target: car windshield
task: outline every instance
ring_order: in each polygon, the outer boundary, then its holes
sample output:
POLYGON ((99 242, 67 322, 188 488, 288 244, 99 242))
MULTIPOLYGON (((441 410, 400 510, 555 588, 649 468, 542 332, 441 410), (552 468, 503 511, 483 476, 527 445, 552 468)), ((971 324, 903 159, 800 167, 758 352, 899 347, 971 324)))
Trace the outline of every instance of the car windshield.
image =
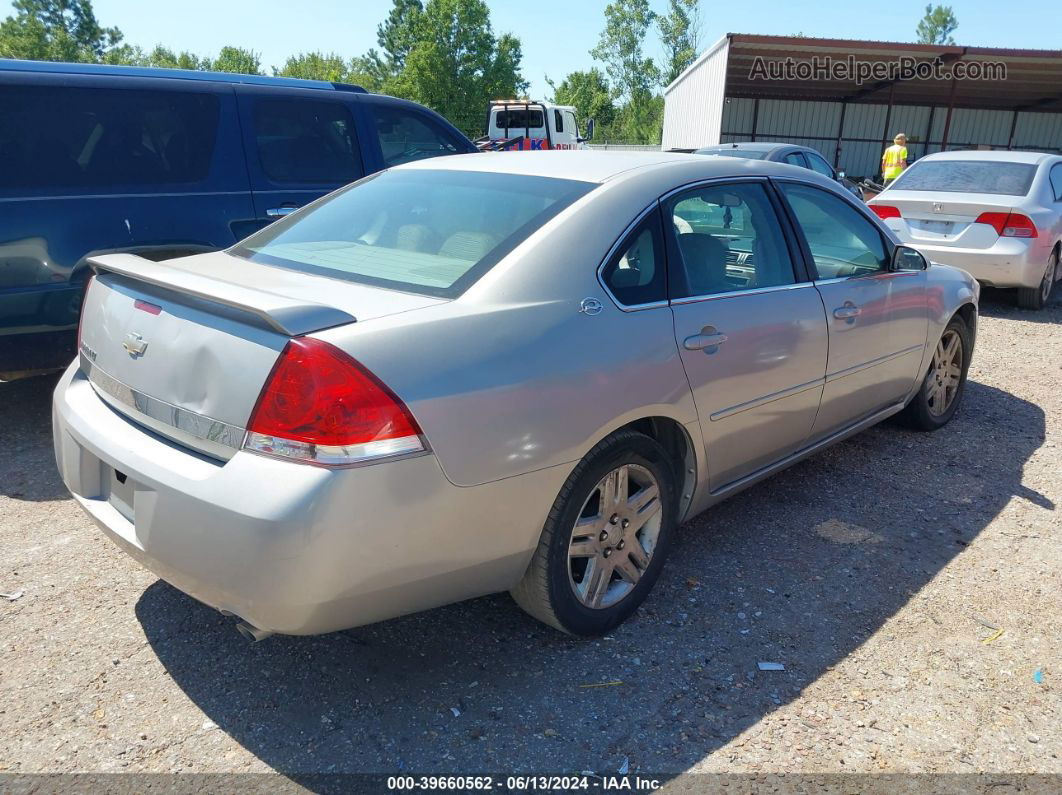
POLYGON ((256 262, 367 284, 440 297, 455 297, 465 290, 511 250, 568 205, 594 188, 594 183, 534 176, 442 170, 401 169, 377 173, 325 198, 303 212, 280 220, 241 242, 230 252, 256 262))
POLYGON ((750 159, 760 160, 765 158, 768 152, 764 150, 752 150, 728 148, 726 149, 707 149, 699 150, 696 154, 717 155, 750 159))
POLYGON ((540 129, 544 126, 542 109, 527 109, 519 108, 500 109, 496 113, 494 126, 500 129, 510 128, 531 129, 540 129))
POLYGON ((998 161, 939 160, 917 163, 907 170, 893 183, 892 190, 930 191, 993 194, 1021 196, 1027 195, 1037 167, 1032 164, 998 161))

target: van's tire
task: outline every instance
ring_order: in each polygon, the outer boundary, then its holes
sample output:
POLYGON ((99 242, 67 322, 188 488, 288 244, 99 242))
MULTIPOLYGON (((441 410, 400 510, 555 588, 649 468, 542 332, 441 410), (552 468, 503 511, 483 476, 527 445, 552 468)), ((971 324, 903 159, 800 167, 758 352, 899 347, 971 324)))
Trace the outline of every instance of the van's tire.
POLYGON ((650 437, 631 431, 619 431, 598 443, 575 468, 565 482, 545 522, 539 544, 520 583, 510 592, 519 605, 532 616, 568 634, 587 636, 604 634, 628 618, 646 598, 662 570, 677 519, 676 480, 675 468, 664 448, 650 437), (611 494, 622 495, 614 501, 608 498, 611 494))
POLYGON ((917 392, 899 416, 901 423, 912 429, 924 431, 934 431, 947 424, 958 409, 965 391, 968 370, 972 355, 972 344, 970 331, 962 318, 957 315, 950 320, 937 343, 927 372, 917 392), (957 352, 951 348, 954 340, 958 346, 957 352))
POLYGON ((1016 299, 1019 308, 1034 310, 1041 310, 1047 304, 1057 279, 1057 274, 1059 258, 1057 247, 1051 254, 1040 284, 1036 287, 1030 288, 1018 288, 1016 299))

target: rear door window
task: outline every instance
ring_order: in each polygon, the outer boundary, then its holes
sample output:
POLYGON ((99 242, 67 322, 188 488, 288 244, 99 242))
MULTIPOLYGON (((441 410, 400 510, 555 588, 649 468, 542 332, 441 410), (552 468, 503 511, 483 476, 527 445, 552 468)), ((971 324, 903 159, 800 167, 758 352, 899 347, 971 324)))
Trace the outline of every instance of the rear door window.
POLYGON ((755 182, 699 188, 680 194, 669 203, 665 212, 669 215, 683 269, 675 274, 684 277, 684 283, 677 286, 678 296, 704 296, 735 291, 793 284, 796 276, 779 221, 763 185, 755 182))
POLYGON ((1050 181, 1055 201, 1062 201, 1062 163, 1057 163, 1052 168, 1050 172, 1050 181))
POLYGON ((192 92, 21 85, 0 87, 0 189, 24 188, 77 189, 104 192, 115 185, 127 190, 177 184, 195 184, 207 180, 217 137, 220 107, 217 96, 192 92))
POLYGON ((370 108, 377 132, 383 160, 386 167, 427 158, 464 152, 466 148, 460 148, 453 135, 422 114, 395 107, 372 104, 370 108))
POLYGON ((253 121, 256 144, 262 171, 272 182, 294 184, 344 184, 355 180, 363 174, 358 143, 351 114, 344 105, 336 102, 278 99, 259 99, 254 103, 253 121))
POLYGON ((809 167, 808 166, 802 153, 798 152, 790 152, 784 156, 784 162, 793 165, 805 168, 809 167))
POLYGON ((827 162, 823 158, 816 154, 809 152, 805 152, 804 154, 812 170, 825 176, 832 179, 835 177, 833 170, 827 162))
POLYGON ((1027 195, 1036 171, 1036 166, 1032 164, 1000 161, 952 160, 924 161, 908 169, 893 183, 892 190, 928 191, 975 193, 1022 196, 1027 195))

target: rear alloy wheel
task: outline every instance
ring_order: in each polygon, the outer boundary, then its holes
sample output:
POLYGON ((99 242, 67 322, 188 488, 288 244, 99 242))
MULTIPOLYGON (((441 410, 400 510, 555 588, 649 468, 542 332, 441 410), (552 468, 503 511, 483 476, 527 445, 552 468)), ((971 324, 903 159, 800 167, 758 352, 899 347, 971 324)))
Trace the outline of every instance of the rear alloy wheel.
POLYGON ((676 520, 673 469, 664 449, 651 438, 631 431, 621 431, 599 443, 569 476, 548 517, 538 548, 522 580, 511 594, 529 614, 565 632, 578 635, 597 635, 609 631, 632 614, 650 591, 664 563, 670 534, 676 520))
POLYGON ((961 317, 956 316, 949 322, 935 348, 928 371, 918 392, 900 415, 902 421, 913 429, 930 431, 940 428, 951 419, 958 407, 965 388, 968 368, 971 354, 968 329, 961 317))
POLYGON ((1059 257, 1057 249, 1051 255, 1039 286, 1032 288, 1019 288, 1017 292, 1017 303, 1019 307, 1027 309, 1040 310, 1047 304, 1053 289, 1057 276, 1059 257))

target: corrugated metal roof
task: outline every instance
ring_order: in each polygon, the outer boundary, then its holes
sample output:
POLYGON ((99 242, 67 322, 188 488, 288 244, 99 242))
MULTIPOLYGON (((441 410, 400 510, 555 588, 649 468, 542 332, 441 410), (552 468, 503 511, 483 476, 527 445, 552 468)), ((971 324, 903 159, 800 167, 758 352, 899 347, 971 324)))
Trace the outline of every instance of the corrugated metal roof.
POLYGON ((733 97, 816 100, 925 105, 953 105, 957 107, 1062 111, 1062 50, 1015 49, 963 46, 940 46, 914 43, 744 34, 731 33, 716 42, 665 90, 665 95, 697 71, 712 54, 726 46, 726 96, 733 97), (854 77, 844 79, 822 78, 767 80, 752 76, 751 71, 758 57, 770 62, 792 58, 797 62, 828 57, 837 62, 851 57, 859 61, 893 62, 904 56, 920 62, 932 62, 938 59, 946 65, 962 62, 998 62, 1006 65, 1006 79, 886 79, 862 83, 854 77))

